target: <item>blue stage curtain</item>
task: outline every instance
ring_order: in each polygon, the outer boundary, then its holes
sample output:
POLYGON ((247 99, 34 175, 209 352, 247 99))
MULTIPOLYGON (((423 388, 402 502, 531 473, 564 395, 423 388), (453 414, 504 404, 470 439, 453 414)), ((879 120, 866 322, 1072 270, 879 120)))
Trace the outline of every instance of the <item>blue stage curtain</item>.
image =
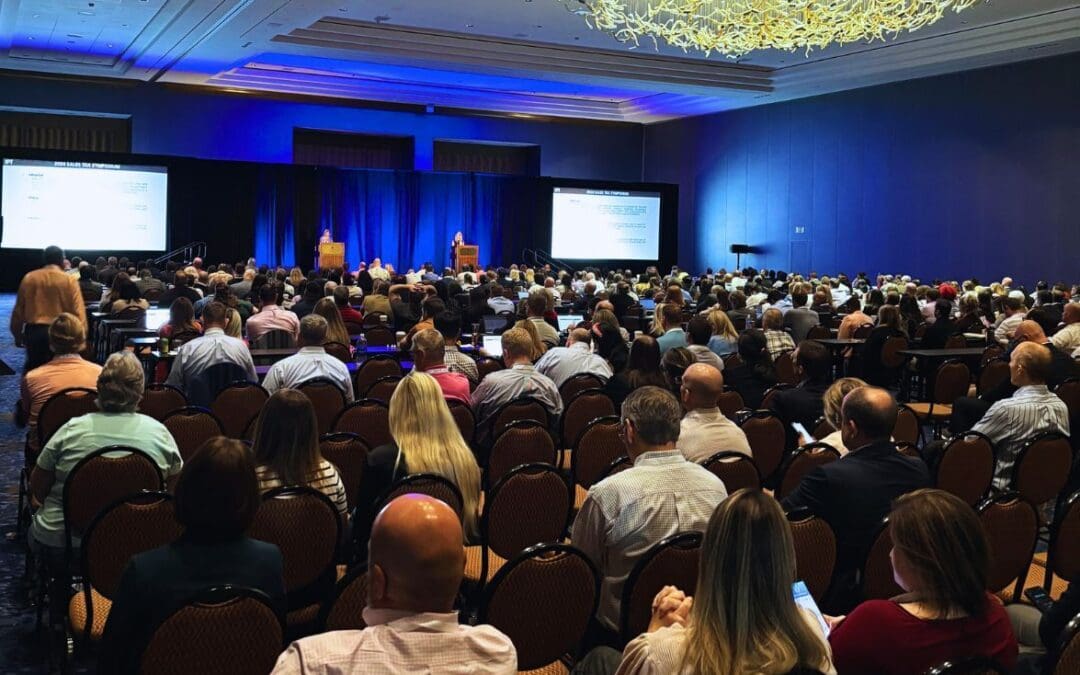
POLYGON ((292 167, 284 166, 262 165, 258 173, 258 192, 255 229, 255 256, 258 263, 289 268, 295 265, 297 260, 295 242, 295 182, 292 167))

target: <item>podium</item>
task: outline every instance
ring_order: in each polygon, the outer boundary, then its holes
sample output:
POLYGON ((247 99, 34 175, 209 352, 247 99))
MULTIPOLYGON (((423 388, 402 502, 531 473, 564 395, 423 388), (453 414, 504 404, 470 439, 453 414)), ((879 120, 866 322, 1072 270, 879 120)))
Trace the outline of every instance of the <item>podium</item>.
POLYGON ((344 266, 344 244, 339 242, 321 243, 318 247, 318 269, 330 269, 344 266))
POLYGON ((462 244, 457 247, 456 254, 456 260, 455 273, 460 273, 466 265, 471 265, 474 270, 478 268, 479 254, 479 247, 475 245, 462 244))

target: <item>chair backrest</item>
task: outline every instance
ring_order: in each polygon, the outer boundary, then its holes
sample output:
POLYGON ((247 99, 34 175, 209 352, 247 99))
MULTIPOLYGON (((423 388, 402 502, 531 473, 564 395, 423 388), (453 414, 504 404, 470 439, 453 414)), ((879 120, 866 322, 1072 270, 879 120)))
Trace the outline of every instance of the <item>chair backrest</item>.
POLYGON ((947 661, 928 670, 925 675, 1007 675, 1008 671, 988 657, 976 656, 962 659, 955 659, 947 661))
POLYGON ((139 412, 160 421, 170 412, 188 405, 187 398, 181 389, 162 383, 155 383, 146 386, 138 407, 139 412))
POLYGON ((898 353, 908 348, 908 340, 902 336, 893 336, 886 339, 882 347, 880 355, 881 364, 886 368, 891 369, 898 369, 906 363, 907 359, 898 353))
POLYGON ((481 521, 482 542, 493 552, 504 559, 510 559, 532 545, 560 541, 569 523, 573 507, 573 492, 567 480, 553 465, 533 463, 516 467, 501 478, 488 493, 481 521))
POLYGON ((269 396, 268 392, 258 384, 245 381, 239 381, 220 391, 210 407, 211 412, 220 420, 225 433, 229 438, 242 439, 249 426, 259 415, 269 396))
POLYGON ((595 419, 588 423, 575 441, 571 457, 571 475, 573 483, 587 489, 596 483, 609 465, 627 452, 626 446, 620 434, 620 419, 616 416, 608 416, 595 419))
POLYGON ((873 330, 874 326, 871 324, 865 324, 856 328, 852 335, 854 339, 865 339, 869 338, 873 330))
POLYGON ((141 658, 140 674, 149 675, 187 675, 194 673, 209 675, 264 675, 272 670, 284 642, 284 618, 274 608, 269 597, 259 590, 226 586, 213 588, 195 595, 174 611, 155 629, 141 658))
POLYGON ((993 479, 996 453, 992 441, 983 434, 976 432, 969 432, 953 438, 944 448, 936 468, 935 484, 938 488, 949 492, 959 497, 973 507, 979 504, 990 488, 993 479))
POLYGON ((187 406, 171 412, 162 420, 162 424, 167 428, 174 439, 183 458, 186 462, 201 445, 211 438, 225 434, 224 428, 220 420, 208 409, 196 406, 187 406))
POLYGON ((952 405, 956 399, 966 395, 970 382, 970 370, 966 364, 957 360, 948 360, 941 364, 937 371, 934 386, 933 403, 952 405))
POLYGON ((253 342, 252 349, 262 350, 263 349, 287 349, 296 347, 296 342, 291 332, 286 330, 278 329, 274 329, 260 335, 258 339, 253 342))
POLYGON ((464 511, 464 501, 459 488, 452 482, 443 476, 427 473, 415 473, 404 477, 393 484, 379 497, 374 512, 377 513, 392 500, 400 496, 412 493, 427 495, 440 500, 446 504, 462 518, 464 511))
POLYGON ((322 605, 317 622, 321 632, 344 630, 361 630, 366 628, 362 613, 367 604, 367 565, 359 565, 346 573, 337 583, 333 593, 322 605))
POLYGON ((768 480, 779 467, 784 453, 786 441, 786 434, 784 426, 780 419, 772 412, 765 410, 757 410, 743 420, 740 426, 745 434, 751 449, 753 459, 763 480, 768 480))
POLYGON ((559 388, 561 399, 565 402, 572 400, 574 396, 583 391, 591 389, 602 389, 606 383, 607 379, 592 373, 579 373, 572 376, 563 383, 559 388))
POLYGON ((733 353, 723 358, 724 366, 724 370, 729 370, 738 366, 742 365, 743 362, 740 356, 736 353, 733 353))
POLYGON ((66 543, 70 544, 73 537, 81 536, 88 528, 94 518, 108 506, 123 498, 146 490, 155 491, 161 490, 164 484, 161 472, 155 461, 144 452, 136 448, 123 446, 110 446, 92 452, 78 462, 67 475, 62 492, 62 498, 66 543))
POLYGON ((96 390, 87 388, 68 388, 58 392, 45 401, 40 410, 37 421, 37 429, 39 448, 44 448, 53 433, 71 419, 99 410, 96 405, 97 394, 96 390))
POLYGON ((485 588, 479 612, 480 622, 492 625, 510 638, 517 651, 519 671, 533 670, 553 663, 567 653, 573 653, 586 633, 599 601, 599 575, 594 565, 584 553, 570 545, 550 543, 531 547, 503 566, 485 588))
POLYGON ((1055 575, 1071 584, 1080 580, 1080 491, 1076 491, 1067 498, 1061 501, 1055 512, 1054 520, 1050 527, 1050 535, 1046 571, 1044 577, 1044 588, 1049 592, 1051 588, 1052 580, 1055 575))
POLYGON ((482 357, 477 359, 477 364, 478 376, 481 381, 489 374, 506 368, 500 359, 489 357, 482 357))
POLYGON ((1070 419, 1076 419, 1080 412, 1080 381, 1074 378, 1070 378, 1057 386, 1054 393, 1065 402, 1070 414, 1070 419))
POLYGON ((828 339, 832 337, 832 334, 829 328, 821 324, 811 327, 807 334, 807 339, 813 340, 828 339))
POLYGON ((367 342, 368 346, 390 346, 396 343, 394 330, 387 325, 373 325, 365 329, 363 334, 367 342))
POLYGON ((400 376, 384 376, 373 382, 364 394, 364 398, 366 398, 383 401, 388 404, 396 388, 403 378, 400 376))
POLYGON ((322 457, 335 466, 345 488, 347 500, 350 511, 355 507, 369 449, 357 434, 345 432, 325 434, 320 439, 320 450, 322 457))
POLYGON ((921 434, 921 426, 919 418, 913 409, 906 405, 900 404, 898 408, 897 420, 893 430, 893 439, 898 442, 917 443, 921 434))
POLYGON ((811 595, 820 603, 829 587, 837 558, 837 540, 834 532, 826 521, 805 509, 798 509, 787 514, 793 538, 797 567, 797 578, 804 581, 811 595))
POLYGON ((840 452, 826 443, 811 443, 799 449, 793 454, 783 470, 776 495, 776 499, 782 499, 793 492, 797 488, 803 477, 816 468, 840 459, 840 452))
POLYGON ((977 384, 977 390, 980 395, 996 388, 1003 382, 1010 377, 1009 361, 998 358, 990 361, 983 365, 977 384))
POLYGON ((601 475, 597 481, 600 482, 609 477, 633 467, 633 462, 628 455, 623 455, 612 462, 601 475))
POLYGON ((620 638, 624 643, 645 632, 649 625, 653 599, 665 585, 673 585, 681 589, 695 589, 697 585, 702 539, 702 534, 698 532, 688 532, 674 535, 663 540, 653 547, 635 563, 623 587, 620 608, 620 638))
POLYGON ((369 357, 357 367, 354 378, 354 391, 357 396, 362 396, 370 386, 382 377, 393 376, 401 377, 403 373, 400 363, 392 356, 383 354, 369 357))
POLYGON ((343 321, 345 327, 347 332, 350 337, 357 336, 363 333, 364 327, 362 323, 358 323, 353 321, 343 321))
POLYGON ((338 342, 330 341, 323 344, 323 347, 326 353, 338 359, 343 363, 347 364, 353 362, 353 357, 348 345, 338 342))
POLYGON ((390 318, 386 313, 374 311, 366 314, 363 320, 363 327, 368 328, 379 326, 385 326, 390 324, 390 318))
POLYGON ((729 495, 742 488, 761 489, 762 479, 759 470, 752 458, 739 452, 729 451, 722 451, 713 455, 703 462, 702 466, 720 478, 729 495))
POLYGON ((885 517, 867 552, 861 572, 861 587, 863 600, 880 599, 887 599, 903 593, 903 589, 896 584, 890 557, 892 544, 889 532, 889 520, 885 517))
POLYGON ((333 422, 332 428, 333 432, 347 432, 357 434, 369 448, 373 449, 392 442, 392 436, 390 432, 388 406, 385 402, 368 399, 361 399, 344 408, 333 422))
POLYGON ((545 406, 537 399, 525 396, 507 402, 498 408, 493 415, 490 424, 491 437, 495 439, 510 423, 519 420, 531 419, 539 422, 548 428, 552 427, 550 416, 545 406))
POLYGON ((1013 596, 1018 599, 1034 554, 1039 532, 1039 519, 1036 507, 1015 492, 1006 492, 984 501, 978 508, 979 516, 984 528, 990 553, 990 563, 987 579, 988 588, 995 592, 1003 590, 1015 580, 1017 581, 1013 596))
MULTIPOLYGON (((275 488, 265 493, 248 532, 248 536, 276 545, 282 553, 285 588, 290 598, 306 596, 308 590, 332 584, 335 574, 335 555, 342 527, 336 507, 326 495, 319 491, 305 486, 275 488)), ((290 608, 296 604, 290 599, 290 608)))
POLYGON ((459 400, 453 399, 448 399, 447 401, 450 412, 455 422, 458 427, 464 441, 471 447, 474 443, 476 432, 476 422, 475 415, 470 406, 459 400))
POLYGON ((1080 639, 1076 638, 1080 630, 1080 614, 1077 614, 1067 625, 1061 636, 1057 645, 1053 647, 1048 662, 1052 669, 1052 675, 1071 675, 1080 672, 1080 639))
POLYGON ((767 390, 764 394, 759 409, 765 409, 769 408, 773 400, 778 393, 787 389, 791 389, 792 385, 786 382, 780 382, 767 390))
POLYGON ((944 347, 946 349, 961 349, 967 347, 967 339, 961 334, 955 334, 948 337, 945 342, 944 347))
POLYGON ((1036 505, 1040 505, 1056 497, 1065 487, 1069 477, 1073 462, 1073 453, 1068 437, 1053 432, 1038 435, 1021 448, 1014 464, 1010 488, 1017 491, 1022 497, 1036 505))
POLYGON ((580 391, 571 398, 562 398, 565 404, 563 413, 560 419, 560 437, 562 441, 562 447, 570 447, 591 421, 600 417, 611 416, 618 414, 614 404, 609 396, 603 391, 599 389, 588 389, 580 391))
POLYGON ((790 351, 785 351, 776 358, 774 363, 776 370, 778 380, 783 384, 794 385, 798 382, 794 367, 793 359, 790 351))
POLYGON ((345 394, 336 382, 325 378, 314 378, 300 384, 297 389, 308 397, 314 407, 320 436, 331 431, 335 419, 344 408, 346 404, 345 394))
POLYGON ((723 414, 730 419, 734 420, 737 412, 745 408, 745 403, 740 393, 734 390, 724 390, 718 398, 717 405, 723 414))
POLYGON ((916 444, 904 441, 896 441, 894 444, 898 452, 903 455, 917 459, 923 459, 922 454, 916 444))
POLYGON ((210 366, 190 379, 187 385, 186 394, 191 405, 209 407, 220 392, 235 382, 249 379, 245 368, 237 364, 229 362, 222 362, 210 366))
POLYGON ((492 485, 499 481, 517 466, 536 463, 557 464, 557 450, 553 440, 546 426, 534 420, 519 420, 511 423, 495 441, 488 456, 487 465, 487 484, 492 485))

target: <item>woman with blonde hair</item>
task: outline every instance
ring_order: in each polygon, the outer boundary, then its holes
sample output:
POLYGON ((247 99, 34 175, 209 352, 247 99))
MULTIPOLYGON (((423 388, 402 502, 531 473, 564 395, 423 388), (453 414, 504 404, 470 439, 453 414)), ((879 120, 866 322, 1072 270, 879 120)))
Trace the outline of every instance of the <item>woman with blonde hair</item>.
POLYGON ((673 587, 666 587, 655 597, 649 631, 627 644, 617 675, 648 674, 724 675, 783 675, 800 668, 831 674, 835 673, 823 631, 815 617, 795 604, 792 587, 796 579, 795 551, 790 527, 777 501, 760 490, 741 489, 719 504, 711 517, 702 544, 700 573, 693 598, 673 587))
POLYGON ((738 348, 738 333, 724 309, 713 309, 705 315, 712 327, 712 336, 708 343, 709 349, 718 356, 724 357, 736 352, 738 348))
POLYGON ((514 324, 514 328, 520 328, 524 330, 529 334, 533 347, 531 355, 531 359, 534 363, 546 352, 548 348, 547 344, 543 342, 536 327, 535 323, 528 319, 523 319, 514 324))
MULTIPOLYGON (((862 387, 868 386, 866 382, 858 378, 846 377, 834 381, 828 388, 823 396, 824 419, 833 430, 830 434, 816 441, 828 444, 838 451, 842 456, 847 454, 848 450, 843 443, 840 429, 842 420, 841 410, 844 397, 850 392, 862 387)), ((811 441, 808 439, 802 439, 800 446, 811 441)))
POLYGON ((367 542, 379 497, 397 481, 410 474, 429 473, 444 477, 458 487, 463 497, 463 522, 466 539, 473 539, 477 536, 481 473, 473 453, 465 442, 451 414, 438 382, 426 373, 412 372, 400 381, 391 397, 389 408, 389 425, 393 441, 372 450, 367 457, 367 464, 362 476, 354 522, 354 535, 358 552, 367 551, 367 542))
POLYGON ((333 297, 324 297, 317 302, 314 307, 313 313, 321 316, 326 319, 328 326, 326 337, 326 342, 336 342, 346 346, 350 346, 350 339, 339 310, 333 297))

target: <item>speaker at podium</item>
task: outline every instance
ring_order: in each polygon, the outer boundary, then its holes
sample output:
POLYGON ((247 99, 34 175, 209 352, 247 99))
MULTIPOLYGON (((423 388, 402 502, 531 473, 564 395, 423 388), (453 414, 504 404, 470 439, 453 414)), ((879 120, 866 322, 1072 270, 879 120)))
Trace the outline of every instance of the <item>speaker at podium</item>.
POLYGON ((318 269, 326 269, 338 268, 344 266, 344 244, 340 242, 330 242, 328 243, 320 243, 318 247, 318 269))

